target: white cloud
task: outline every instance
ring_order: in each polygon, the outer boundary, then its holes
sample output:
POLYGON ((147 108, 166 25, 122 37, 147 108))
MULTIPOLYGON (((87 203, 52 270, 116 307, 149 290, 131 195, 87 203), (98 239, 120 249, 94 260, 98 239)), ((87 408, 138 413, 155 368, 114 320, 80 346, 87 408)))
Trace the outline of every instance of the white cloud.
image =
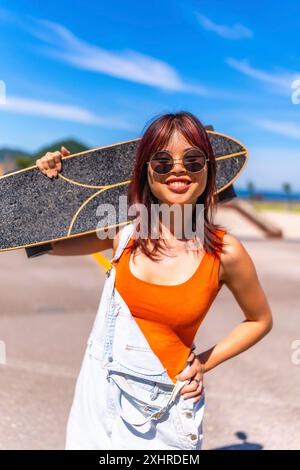
POLYGON ((211 31, 222 37, 227 39, 236 40, 246 38, 250 38, 253 36, 253 32, 248 28, 238 23, 232 26, 228 26, 216 23, 211 20, 207 17, 203 15, 196 13, 197 18, 202 27, 206 30, 211 31))
POLYGON ((174 67, 163 61, 129 49, 121 51, 110 51, 82 40, 64 26, 60 24, 27 16, 25 18, 0 8, 0 21, 1 19, 27 31, 34 37, 46 44, 32 46, 43 54, 78 68, 108 75, 121 79, 143 84, 169 92, 184 92, 205 97, 224 99, 239 99, 236 93, 212 87, 207 87, 199 83, 194 84, 185 82, 174 67))
POLYGON ((300 140, 300 126, 292 122, 283 121, 279 121, 264 119, 262 119, 257 121, 257 125, 267 130, 276 134, 284 136, 298 140, 300 140))
POLYGON ((229 57, 225 59, 226 63, 231 67, 243 74, 271 86, 271 90, 274 91, 274 89, 279 93, 287 94, 291 95, 292 91, 291 87, 293 82, 300 74, 287 72, 288 73, 272 73, 261 70, 253 67, 249 64, 247 60, 238 60, 229 57))
POLYGON ((11 112, 19 114, 41 116, 47 118, 52 118, 92 125, 104 127, 128 130, 136 130, 136 126, 130 125, 127 121, 123 121, 119 118, 111 117, 103 117, 95 114, 83 108, 71 105, 67 105, 45 101, 34 100, 21 97, 6 96, 6 104, 0 107, 0 112, 11 112))
POLYGON ((6 85, 4 81, 2 80, 0 80, 0 105, 5 105, 6 101, 6 85))
POLYGON ((109 51, 84 41, 73 34, 70 30, 59 24, 46 20, 33 19, 31 25, 24 22, 23 27, 29 31, 35 37, 45 42, 48 46, 41 49, 43 53, 54 58, 79 68, 105 74, 111 76, 159 88, 166 91, 179 92, 187 92, 206 96, 210 91, 203 86, 185 83, 174 68, 165 62, 129 49, 118 52, 109 51))

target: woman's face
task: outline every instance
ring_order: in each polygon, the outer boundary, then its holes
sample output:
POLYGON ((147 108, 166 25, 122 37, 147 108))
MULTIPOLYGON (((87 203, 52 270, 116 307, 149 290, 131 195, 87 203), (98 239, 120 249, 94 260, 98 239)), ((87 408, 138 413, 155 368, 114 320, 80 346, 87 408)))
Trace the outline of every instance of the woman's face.
MULTIPOLYGON (((203 170, 197 173, 188 173, 181 161, 176 161, 171 171, 165 175, 161 175, 156 173, 152 170, 151 165, 148 165, 148 182, 151 190, 160 203, 165 203, 169 205, 176 204, 192 204, 196 203, 198 197, 204 192, 207 181, 207 161, 203 170), (170 181, 171 179, 180 181, 180 179, 184 179, 184 186, 180 186, 177 184, 170 181)), ((185 138, 182 134, 175 130, 168 144, 165 146, 164 150, 168 150, 174 159, 180 159, 183 157, 185 149, 193 147, 185 138)))

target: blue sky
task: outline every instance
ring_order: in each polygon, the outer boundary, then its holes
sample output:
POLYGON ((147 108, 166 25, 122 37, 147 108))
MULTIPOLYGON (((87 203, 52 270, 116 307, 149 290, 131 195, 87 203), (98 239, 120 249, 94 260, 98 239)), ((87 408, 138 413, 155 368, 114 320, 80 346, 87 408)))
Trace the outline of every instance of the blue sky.
POLYGON ((152 118, 161 113, 187 110, 195 114, 205 124, 213 124, 215 129, 239 140, 249 148, 249 161, 244 171, 234 184, 238 188, 244 188, 250 179, 261 189, 281 189, 282 182, 290 182, 294 191, 300 191, 300 102, 300 82, 292 89, 293 80, 300 79, 299 51, 300 7, 296 1, 255 1, 242 4, 237 1, 154 0, 147 2, 132 0, 107 2, 99 1, 67 0, 44 2, 29 0, 0 1, 0 40, 1 60, 0 79, 6 84, 6 104, 0 104, 0 147, 7 146, 33 151, 46 144, 61 139, 76 138, 92 148, 138 137, 152 118))

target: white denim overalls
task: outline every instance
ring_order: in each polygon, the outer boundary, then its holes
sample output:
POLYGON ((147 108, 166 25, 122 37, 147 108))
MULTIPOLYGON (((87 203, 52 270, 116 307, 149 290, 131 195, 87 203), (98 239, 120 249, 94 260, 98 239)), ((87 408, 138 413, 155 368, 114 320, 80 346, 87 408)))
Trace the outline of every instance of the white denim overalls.
MULTIPOLYGON (((173 382, 159 359, 151 349, 148 342, 131 313, 127 305, 115 287, 115 268, 113 265, 108 271, 94 324, 88 340, 79 375, 77 379, 73 401, 67 425, 65 449, 132 449, 153 450, 176 449, 201 450, 203 438, 203 422, 205 403, 205 392, 203 387, 201 399, 194 403, 194 397, 186 399, 178 393, 189 380, 173 382)), ((119 259, 135 227, 130 223, 123 228, 115 255, 111 261, 119 259)), ((190 367, 187 362, 184 370, 190 367)), ((196 347, 193 343, 192 350, 196 347)))

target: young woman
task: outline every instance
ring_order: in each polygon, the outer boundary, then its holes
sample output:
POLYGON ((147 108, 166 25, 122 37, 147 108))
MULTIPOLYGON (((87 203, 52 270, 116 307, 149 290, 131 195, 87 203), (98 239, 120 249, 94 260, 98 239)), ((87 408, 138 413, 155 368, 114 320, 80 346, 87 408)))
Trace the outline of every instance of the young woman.
MULTIPOLYGON (((67 428, 66 449, 201 449, 203 438, 203 422, 205 399, 203 376, 218 365, 251 347, 266 335, 272 328, 272 314, 252 261, 242 243, 235 237, 212 222, 216 200, 216 163, 210 142, 204 127, 195 116, 187 112, 158 116, 147 128, 139 144, 128 194, 129 204, 141 203, 147 208, 147 218, 151 225, 151 204, 178 206, 183 216, 188 205, 193 209, 184 220, 195 230, 196 205, 204 204, 204 231, 203 242, 199 244, 199 237, 176 237, 174 216, 168 225, 159 218, 159 238, 151 237, 150 226, 147 238, 135 237, 137 227, 134 221, 120 228, 114 239, 99 239, 95 233, 53 243, 52 255, 83 255, 113 248, 112 268, 108 272, 94 325, 90 335, 77 383, 67 428), (193 351, 196 332, 223 284, 230 289, 244 314, 245 320, 211 348, 196 355, 193 351)), ((41 171, 49 177, 57 176, 62 167, 61 157, 70 154, 63 146, 60 151, 47 154, 36 162, 41 171)))

